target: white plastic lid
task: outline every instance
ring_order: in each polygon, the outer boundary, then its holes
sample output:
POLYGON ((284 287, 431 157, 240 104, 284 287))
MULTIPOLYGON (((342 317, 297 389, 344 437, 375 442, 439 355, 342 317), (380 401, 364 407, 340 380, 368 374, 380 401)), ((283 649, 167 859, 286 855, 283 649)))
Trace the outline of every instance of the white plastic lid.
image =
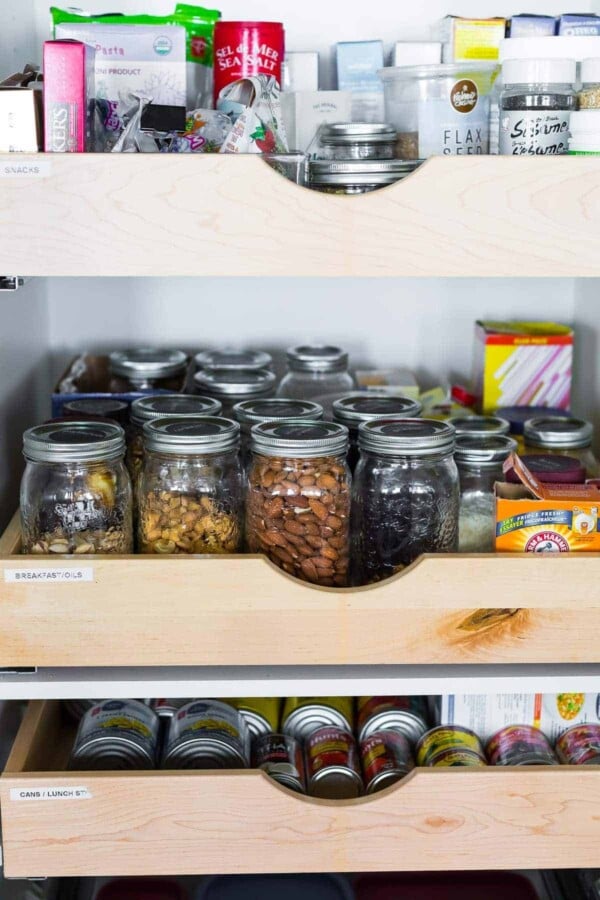
POLYGON ((500 42, 500 63, 513 59, 534 59, 538 58, 571 59, 580 62, 588 58, 600 57, 600 36, 549 36, 505 39, 500 42))
POLYGON ((574 84, 577 76, 577 66, 575 60, 565 59, 539 58, 541 59, 507 59, 503 66, 503 80, 505 85, 513 84, 574 84))
POLYGON ((583 110, 572 113, 570 119, 570 129, 572 133, 583 133, 600 135, 600 109, 590 109, 588 110, 583 110))
POLYGON ((581 80, 583 84, 595 84, 600 83, 600 57, 596 57, 594 58, 589 58, 582 61, 581 68, 581 80))

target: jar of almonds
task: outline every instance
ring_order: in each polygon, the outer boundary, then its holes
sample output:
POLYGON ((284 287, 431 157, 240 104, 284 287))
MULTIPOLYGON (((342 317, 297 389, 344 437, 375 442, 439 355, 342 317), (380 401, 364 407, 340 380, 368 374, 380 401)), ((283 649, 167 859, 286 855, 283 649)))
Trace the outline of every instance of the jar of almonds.
POLYGON ((69 420, 35 427, 24 433, 24 455, 28 463, 21 484, 21 510, 23 553, 30 554, 128 554, 133 552, 131 483, 124 463, 125 447, 125 432, 117 423, 69 420))
POLYGON ((213 417, 165 418, 147 422, 144 427, 144 462, 138 485, 138 538, 140 552, 150 554, 224 554, 237 552, 241 549, 243 516, 243 478, 239 451, 240 443, 240 429, 238 424, 230 420, 213 417))
POLYGON ((264 422, 253 427, 251 435, 252 460, 249 473, 246 521, 246 536, 250 552, 264 553, 277 565, 291 575, 314 584, 330 587, 342 587, 348 584, 349 552, 350 474, 346 459, 349 437, 347 429, 342 425, 323 422, 264 422))

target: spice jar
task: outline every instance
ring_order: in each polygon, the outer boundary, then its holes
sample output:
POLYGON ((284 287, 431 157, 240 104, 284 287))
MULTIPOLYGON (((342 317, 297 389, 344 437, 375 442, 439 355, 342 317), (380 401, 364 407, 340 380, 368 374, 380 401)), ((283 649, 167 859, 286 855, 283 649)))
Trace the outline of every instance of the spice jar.
POLYGON ((251 439, 251 431, 254 425, 269 421, 294 420, 298 419, 320 421, 323 417, 323 408, 315 402, 302 400, 291 400, 283 398, 272 398, 263 400, 249 400, 236 404, 233 411, 236 419, 241 425, 242 457, 246 462, 249 456, 251 439))
POLYGON ((459 551, 463 553, 492 553, 495 549, 496 519, 495 502, 495 483, 504 481, 503 464, 517 448, 516 441, 504 435, 480 435, 464 434, 457 436, 456 442, 455 459, 459 472, 461 493, 459 527, 459 551))
POLYGON ((27 465, 21 484, 21 512, 23 552, 29 554, 130 554, 133 550, 131 483, 124 463, 125 447, 125 433, 121 427, 114 423, 65 421, 36 427, 24 432, 23 450, 27 465))
POLYGON ((277 392, 277 397, 305 400, 336 392, 345 393, 355 388, 355 382, 348 370, 348 354, 338 347, 314 345, 291 348, 287 353, 288 372, 282 380, 277 392))
POLYGON ((246 536, 250 552, 264 553, 278 566, 291 575, 317 585, 342 587, 347 585, 349 561, 350 474, 346 461, 348 446, 348 430, 339 424, 320 422, 265 422, 252 428, 252 460, 249 472, 246 523, 246 536))
POLYGON ((144 462, 138 486, 139 502, 139 545, 141 553, 160 554, 221 554, 238 552, 241 548, 243 508, 243 479, 239 453, 239 424, 228 420, 214 417, 199 417, 195 419, 166 418, 148 422, 144 425, 144 462))
POLYGON ((510 423, 505 419, 493 416, 456 416, 449 419, 449 423, 454 427, 457 435, 487 436, 500 435, 508 435, 510 431, 510 423))
POLYGON ((574 87, 576 79, 576 61, 567 59, 508 59, 503 64, 503 79, 505 88, 500 97, 500 155, 561 155, 568 153, 570 120, 571 112, 577 110, 577 97, 574 87))
POLYGON ((263 351, 241 350, 216 350, 200 352, 194 358, 196 369, 214 369, 238 371, 255 371, 272 368, 273 362, 271 355, 263 351))
POLYGON ((600 58, 590 58, 582 61, 580 74, 582 86, 578 96, 580 110, 600 110, 600 58))
POLYGON ((75 400, 65 403, 62 409, 63 418, 75 419, 79 421, 105 419, 110 419, 125 428, 129 422, 129 405, 125 402, 108 397, 91 397, 75 400))
POLYGON ((136 349, 112 352, 109 359, 111 376, 110 389, 112 393, 123 393, 156 390, 180 391, 184 387, 187 365, 187 356, 182 350, 136 349))
POLYGON ((383 418, 418 418, 422 411, 422 406, 418 401, 403 397, 379 396, 367 393, 348 395, 333 402, 333 416, 335 421, 346 426, 350 434, 350 444, 348 460, 351 471, 355 470, 359 458, 358 441, 358 431, 361 423, 383 418))
POLYGON ((423 553, 456 552, 458 548, 459 488, 458 471, 454 460, 455 432, 451 426, 435 420, 379 420, 360 424, 359 433, 360 460, 356 470, 353 488, 352 529, 352 547, 355 580, 361 584, 383 580, 401 571, 423 553))
POLYGON ((395 184, 414 172, 422 162, 418 160, 370 160, 357 161, 323 160, 309 160, 309 186, 322 193, 345 195, 362 195, 395 184))
POLYGON ((581 419, 573 418, 558 419, 550 416, 541 416, 530 420, 524 424, 524 432, 525 452, 530 453, 538 453, 542 451, 546 454, 552 454, 577 458, 585 467, 588 478, 600 477, 600 466, 592 450, 592 444, 594 433, 592 424, 581 419))
POLYGON ((233 418, 233 409, 236 404, 247 399, 261 399, 272 396, 275 390, 276 377, 272 371, 265 369, 256 370, 214 369, 203 369, 195 374, 194 379, 195 387, 198 392, 209 397, 219 400, 222 404, 224 416, 233 418))
POLYGON ((336 123, 323 125, 320 132, 321 150, 319 154, 321 158, 336 160, 391 159, 395 157, 397 134, 394 127, 384 124, 358 123, 336 123))

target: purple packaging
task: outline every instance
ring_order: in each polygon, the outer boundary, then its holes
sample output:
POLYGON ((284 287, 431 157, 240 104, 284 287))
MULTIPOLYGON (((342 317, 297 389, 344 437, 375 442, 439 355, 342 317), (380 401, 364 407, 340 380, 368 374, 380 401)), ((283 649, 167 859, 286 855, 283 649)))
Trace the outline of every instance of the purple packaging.
POLYGON ((515 38, 553 36, 556 34, 557 21, 556 17, 543 15, 529 14, 519 14, 512 17, 510 23, 508 37, 515 38))
POLYGON ((558 22, 557 35, 579 36, 600 36, 600 17, 592 14, 566 14, 560 16, 558 22))
POLYGON ((46 152, 91 152, 94 108, 94 71, 95 51, 93 47, 78 41, 66 40, 45 41, 44 48, 44 131, 46 152))

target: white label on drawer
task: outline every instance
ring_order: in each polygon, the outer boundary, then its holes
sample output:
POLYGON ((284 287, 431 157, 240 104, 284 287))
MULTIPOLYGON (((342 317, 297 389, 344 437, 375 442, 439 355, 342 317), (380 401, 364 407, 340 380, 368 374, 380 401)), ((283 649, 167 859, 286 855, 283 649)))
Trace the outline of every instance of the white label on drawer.
POLYGON ((14 788, 10 790, 10 797, 11 801, 32 801, 73 800, 85 800, 92 799, 92 794, 86 787, 56 786, 50 787, 14 788))
POLYGON ((40 569, 30 568, 4 569, 4 578, 6 583, 69 583, 94 582, 94 571, 93 567, 80 567, 78 568, 60 568, 40 569))
POLYGON ((50 176, 52 170, 50 161, 22 162, 15 161, 13 162, 2 162, 0 165, 0 178, 18 178, 22 179, 35 178, 42 178, 50 176))

